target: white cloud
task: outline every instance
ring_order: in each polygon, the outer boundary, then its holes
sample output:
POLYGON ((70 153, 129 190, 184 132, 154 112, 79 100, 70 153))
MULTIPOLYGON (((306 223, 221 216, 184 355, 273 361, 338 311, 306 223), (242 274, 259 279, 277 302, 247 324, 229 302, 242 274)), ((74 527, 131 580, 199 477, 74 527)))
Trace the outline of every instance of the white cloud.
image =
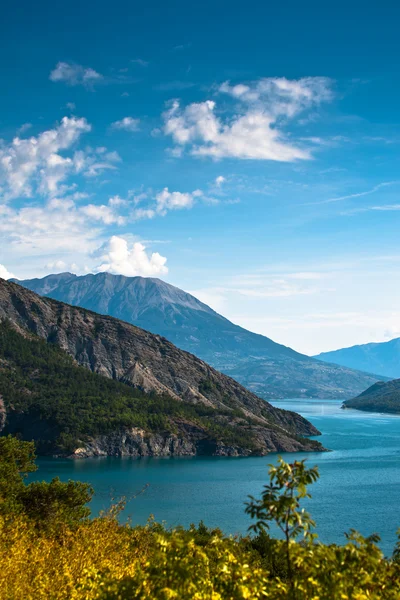
POLYGON ((130 132, 135 132, 139 131, 140 119, 136 119, 129 116, 128 117, 124 117, 124 118, 111 124, 111 128, 117 130, 124 130, 130 132))
POLYGON ((12 274, 12 273, 8 271, 4 265, 0 264, 0 278, 8 280, 7 279, 13 278, 16 276, 12 274))
POLYGON ((271 160, 289 162, 301 159, 311 159, 311 149, 292 142, 283 129, 284 124, 301 112, 330 99, 332 95, 328 78, 310 78, 291 81, 283 78, 275 79, 263 79, 247 85, 241 84, 232 87, 227 81, 218 90, 233 97, 239 104, 233 116, 223 119, 216 114, 217 106, 214 101, 208 100, 182 107, 176 99, 164 114, 164 133, 171 136, 178 148, 189 146, 191 154, 197 156, 207 156, 217 159, 228 157, 243 159, 271 160))
POLYGON ((57 191, 59 183, 65 179, 67 175, 77 167, 74 159, 62 157, 58 152, 70 149, 79 139, 82 134, 90 131, 91 127, 84 118, 64 117, 59 125, 53 129, 45 131, 35 137, 21 139, 16 136, 9 145, 0 146, 0 184, 4 189, 4 199, 7 200, 20 197, 31 197, 35 186, 40 194, 53 194, 57 191))
POLYGON ((196 198, 202 195, 202 191, 197 190, 192 193, 169 192, 168 188, 164 188, 161 192, 156 195, 157 208, 157 212, 162 215, 165 215, 168 210, 178 210, 186 208, 192 208, 196 198))
POLYGON ((107 170, 116 170, 117 168, 116 164, 122 160, 116 151, 108 152, 106 148, 102 147, 94 149, 88 146, 85 151, 79 150, 74 153, 73 160, 74 168, 77 173, 81 173, 86 177, 91 178, 96 177, 104 171, 107 170))
POLYGON ((369 190, 354 193, 332 198, 325 200, 311 203, 307 203, 310 205, 319 204, 327 204, 361 197, 375 193, 381 189, 389 186, 398 185, 400 182, 398 181, 391 181, 389 182, 383 182, 375 186, 369 190))
POLYGON ((155 210, 150 208, 146 209, 142 208, 139 208, 134 210, 133 216, 134 220, 150 219, 154 218, 157 214, 155 210))
POLYGON ((96 272, 107 272, 129 276, 155 276, 169 273, 166 264, 167 258, 162 256, 157 252, 150 254, 146 252, 146 248, 141 242, 136 242, 129 248, 128 243, 123 237, 113 236, 93 254, 101 260, 101 264, 97 266, 96 272))
POLYGON ((80 210, 80 212, 91 219, 96 221, 100 221, 107 225, 113 224, 122 225, 126 222, 126 218, 117 214, 114 209, 115 209, 115 204, 110 206, 104 205, 100 205, 88 204, 90 205, 83 206, 80 210))
POLYGON ((201 190, 196 190, 192 192, 184 192, 172 191, 171 193, 167 187, 154 196, 149 193, 142 193, 134 198, 136 204, 144 201, 148 199, 149 203, 147 207, 137 208, 133 211, 132 216, 135 220, 146 219, 151 219, 158 215, 161 216, 165 216, 169 210, 174 210, 191 209, 198 199, 206 199, 201 190))
POLYGON ((81 66, 81 65, 64 62, 59 62, 49 76, 50 80, 54 82, 64 82, 71 86, 81 85, 88 86, 103 79, 102 75, 91 68, 81 66))
POLYGON ((49 269, 53 272, 62 272, 66 270, 67 269, 67 265, 64 261, 60 260, 56 260, 58 261, 53 261, 48 263, 45 265, 45 269, 49 269))
POLYGON ((108 202, 109 206, 115 207, 120 206, 124 206, 127 204, 127 200, 120 198, 120 196, 116 195, 112 197, 111 197, 108 202))
POLYGON ((24 124, 20 126, 17 130, 17 135, 22 135, 22 134, 27 132, 28 130, 32 128, 32 124, 30 123, 24 123, 24 124))
POLYGON ((386 212, 395 212, 400 211, 400 204, 390 204, 386 205, 382 205, 362 207, 358 208, 350 209, 346 211, 342 211, 340 214, 343 216, 353 216, 357 214, 371 211, 386 212))
POLYGON ((136 58, 138 59, 132 59, 131 62, 135 64, 137 64, 142 67, 147 67, 149 64, 149 62, 140 58, 136 58))
POLYGON ((303 111, 332 99, 331 81, 324 77, 306 77, 296 80, 289 80, 285 78, 263 78, 245 85, 241 84, 231 86, 229 82, 225 82, 220 86, 219 91, 227 94, 240 101, 253 105, 257 105, 274 117, 283 116, 290 118, 303 111))
POLYGON ((105 226, 115 225, 120 226, 126 223, 127 217, 119 213, 121 209, 126 209, 124 204, 115 203, 115 197, 111 198, 107 205, 90 204, 79 206, 75 205, 75 200, 79 200, 86 195, 77 193, 63 198, 52 198, 42 206, 24 206, 18 209, 13 209, 6 205, 0 205, 0 237, 7 247, 25 254, 53 253, 57 251, 79 251, 84 253, 93 250, 93 241, 98 238, 105 226))
POLYGON ((28 206, 15 210, 3 206, 0 222, 0 232, 2 241, 8 248, 27 256, 44 253, 53 253, 59 250, 74 250, 78 248, 83 252, 89 248, 88 241, 97 235, 96 230, 88 229, 86 217, 76 210, 73 202, 56 199, 51 201, 45 206, 40 207, 28 206))
POLYGON ((223 183, 224 183, 226 182, 226 178, 223 176, 217 176, 215 180, 215 184, 217 187, 221 187, 223 183))

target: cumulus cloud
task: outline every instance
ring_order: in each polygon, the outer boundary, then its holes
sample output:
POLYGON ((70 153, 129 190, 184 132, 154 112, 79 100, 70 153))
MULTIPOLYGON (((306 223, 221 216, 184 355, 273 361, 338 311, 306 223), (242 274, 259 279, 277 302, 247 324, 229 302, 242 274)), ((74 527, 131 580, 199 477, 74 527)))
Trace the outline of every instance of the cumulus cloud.
POLYGON ((166 265, 167 258, 162 256, 158 252, 148 253, 145 246, 141 242, 136 242, 130 247, 124 238, 117 236, 113 236, 99 248, 93 256, 99 258, 102 263, 96 267, 96 272, 107 272, 129 276, 155 276, 169 273, 166 265))
POLYGON ((226 178, 222 176, 218 176, 215 180, 215 184, 217 187, 221 187, 223 183, 227 182, 226 181, 226 178))
POLYGON ((81 85, 90 86, 103 79, 102 75, 91 68, 76 64, 64 62, 59 62, 51 72, 49 77, 52 82, 63 82, 71 86, 81 85))
POLYGON ((78 141, 82 134, 90 131, 91 127, 84 118, 64 117, 57 127, 43 132, 36 137, 32 136, 26 139, 15 137, 10 144, 0 146, 0 184, 3 188, 5 200, 21 197, 31 197, 33 193, 33 186, 37 185, 37 191, 41 194, 54 194, 57 190, 59 183, 65 179, 68 174, 76 168, 76 160, 70 157, 65 158, 58 153, 61 151, 68 150, 78 141))
POLYGON ((163 114, 165 135, 171 136, 178 149, 188 147, 191 154, 197 156, 207 156, 217 159, 228 157, 243 159, 273 160, 287 162, 311 158, 311 151, 299 142, 295 143, 284 133, 284 125, 299 113, 316 106, 331 99, 330 80, 319 77, 310 77, 294 81, 283 78, 264 79, 246 85, 240 84, 233 86, 226 82, 220 86, 219 91, 232 97, 238 105, 233 116, 224 119, 218 116, 216 102, 210 100, 181 107, 178 100, 173 101, 168 110, 163 114))
POLYGON ((15 277, 12 273, 8 271, 4 265, 0 264, 0 278, 8 280, 7 279, 13 278, 15 277))
POLYGON ((140 119, 136 119, 129 116, 117 121, 116 121, 111 124, 111 128, 115 130, 122 130, 130 132, 135 132, 139 130, 140 119))

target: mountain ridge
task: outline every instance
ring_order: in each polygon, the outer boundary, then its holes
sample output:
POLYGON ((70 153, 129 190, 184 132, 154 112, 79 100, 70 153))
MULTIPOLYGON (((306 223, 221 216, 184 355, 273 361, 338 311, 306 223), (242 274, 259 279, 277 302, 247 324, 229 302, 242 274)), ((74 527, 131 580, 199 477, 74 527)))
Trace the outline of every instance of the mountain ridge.
POLYGON ((347 367, 324 362, 302 354, 286 346, 277 343, 263 335, 251 332, 231 322, 193 296, 157 278, 129 277, 102 273, 79 276, 67 273, 49 275, 41 279, 23 280, 18 283, 39 294, 115 317, 167 338, 178 347, 200 357, 215 368, 237 380, 250 390, 266 399, 292 397, 343 398, 353 397, 381 378, 381 376, 352 370, 347 367))
POLYGON ((352 368, 376 372, 391 379, 396 378, 400 378, 400 338, 395 338, 386 342, 375 342, 357 345, 328 352, 321 353, 313 358, 323 361, 334 362, 352 368))
MULTIPOLYGON (((198 358, 177 348, 166 339, 109 316, 101 315, 80 307, 71 306, 52 299, 40 296, 17 284, 0 279, 0 321, 7 321, 21 335, 34 335, 58 347, 69 355, 78 364, 97 374, 138 388, 146 394, 154 393, 195 405, 200 404, 218 411, 223 415, 232 415, 228 421, 234 423, 237 411, 254 424, 260 454, 271 451, 288 451, 322 449, 316 441, 298 437, 302 435, 319 435, 318 430, 300 415, 279 409, 262 400, 232 379, 220 373, 198 358)), ((109 447, 109 441, 102 441, 102 449, 109 447)))

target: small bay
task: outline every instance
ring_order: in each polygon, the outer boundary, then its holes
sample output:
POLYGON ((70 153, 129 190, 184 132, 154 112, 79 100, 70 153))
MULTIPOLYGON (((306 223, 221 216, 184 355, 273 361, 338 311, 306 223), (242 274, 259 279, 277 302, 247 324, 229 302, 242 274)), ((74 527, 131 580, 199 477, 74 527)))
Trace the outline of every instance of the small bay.
MULTIPOLYGON (((366 535, 376 532, 382 537, 381 547, 386 554, 391 554, 396 540, 396 530, 400 525, 399 503, 400 497, 400 417, 352 410, 341 410, 341 400, 314 400, 294 399, 272 402, 276 406, 298 412, 310 420, 323 434, 318 438, 330 452, 314 453, 282 454, 285 460, 307 458, 309 466, 317 464, 320 470, 320 480, 310 488, 313 498, 305 503, 317 523, 317 531, 322 542, 329 543, 344 543, 344 532, 354 528, 366 535)), ((267 480, 267 465, 277 460, 277 455, 272 454, 266 457, 242 458, 210 457, 129 459, 125 458, 105 458, 80 460, 42 459, 38 461, 40 471, 33 478, 48 480, 58 475, 62 480, 74 479, 88 482, 95 488, 95 495, 91 507, 94 514, 109 507, 111 503, 125 496, 128 501, 123 518, 130 517, 133 523, 145 523, 151 513, 157 521, 164 521, 168 526, 187 525, 203 520, 208 526, 218 526, 226 533, 245 533, 250 522, 244 513, 244 504, 248 494, 258 496, 267 480), (133 497, 148 484, 143 494, 133 497)))

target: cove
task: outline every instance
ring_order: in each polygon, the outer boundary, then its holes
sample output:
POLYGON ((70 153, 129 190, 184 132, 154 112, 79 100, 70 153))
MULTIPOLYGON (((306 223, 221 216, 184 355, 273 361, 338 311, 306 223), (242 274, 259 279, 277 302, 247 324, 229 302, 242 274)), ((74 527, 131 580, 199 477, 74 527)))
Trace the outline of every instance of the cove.
MULTIPOLYGON (((310 488, 313 497, 305 505, 316 521, 320 541, 327 543, 344 543, 344 533, 354 527, 366 536, 376 531, 381 537, 381 548, 388 556, 392 552, 396 539, 396 529, 400 527, 400 417, 352 410, 341 410, 341 400, 314 400, 295 399, 272 402, 275 406, 296 411, 310 420, 323 433, 318 438, 331 452, 313 453, 281 454, 286 461, 307 458, 310 466, 317 464, 320 470, 320 480, 310 488)), ((128 501, 122 518, 130 518, 134 524, 144 524, 151 513, 159 521, 164 521, 168 526, 187 525, 203 520, 207 526, 218 526, 226 533, 245 533, 250 522, 244 511, 244 504, 248 494, 258 496, 267 479, 267 465, 276 460, 277 455, 272 454, 266 457, 242 458, 210 457, 129 459, 125 458, 108 458, 77 460, 43 459, 38 460, 39 469, 34 478, 48 480, 58 475, 62 480, 74 479, 89 482, 96 491, 91 506, 93 514, 108 508, 113 501, 125 496, 128 501), (144 493, 132 498, 147 484, 144 493)))

